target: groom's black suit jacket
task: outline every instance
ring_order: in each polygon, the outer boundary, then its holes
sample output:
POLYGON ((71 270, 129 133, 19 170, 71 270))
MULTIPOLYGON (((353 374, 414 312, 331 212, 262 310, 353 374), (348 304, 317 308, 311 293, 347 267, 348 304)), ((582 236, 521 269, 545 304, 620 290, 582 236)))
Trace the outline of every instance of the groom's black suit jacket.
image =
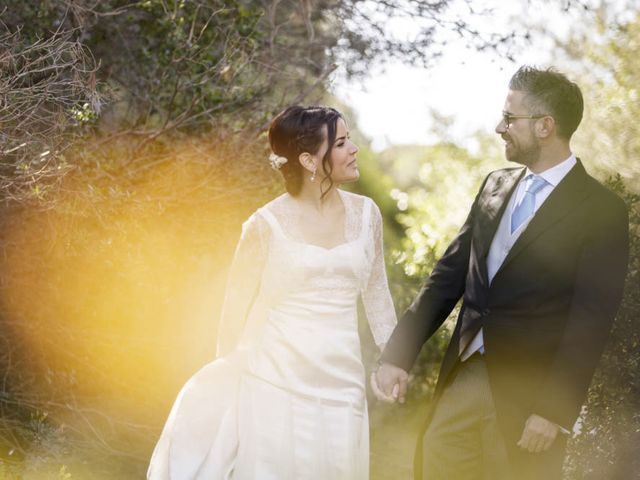
POLYGON ((519 455, 516 445, 529 415, 535 413, 570 430, 576 420, 621 300, 628 259, 628 213, 623 201, 588 175, 579 160, 545 201, 514 245, 489 285, 487 271, 487 257, 491 243, 510 198, 524 172, 523 168, 506 169, 493 172, 485 179, 465 223, 436 266, 412 305, 400 320, 381 359, 409 371, 423 344, 442 324, 462 296, 463 302, 459 317, 442 365, 436 390, 436 400, 459 361, 459 355, 482 326, 486 363, 500 427, 511 455, 519 455))

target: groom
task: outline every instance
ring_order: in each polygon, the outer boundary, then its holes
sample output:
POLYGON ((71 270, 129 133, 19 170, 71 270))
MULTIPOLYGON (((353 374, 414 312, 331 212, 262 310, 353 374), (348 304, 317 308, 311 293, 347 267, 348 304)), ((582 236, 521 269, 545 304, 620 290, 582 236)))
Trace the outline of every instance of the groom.
POLYGON ((434 406, 417 450, 416 479, 560 479, 566 441, 579 413, 621 299, 628 258, 628 217, 624 202, 589 175, 570 149, 570 139, 582 119, 583 101, 579 87, 558 72, 522 66, 511 79, 501 120, 495 129, 504 141, 506 158, 525 167, 494 171, 486 178, 459 233, 435 267, 418 296, 398 324, 382 356, 381 365, 373 377, 372 386, 382 400, 404 402, 409 371, 425 341, 440 327, 461 297, 463 305, 441 368, 435 393, 434 406))

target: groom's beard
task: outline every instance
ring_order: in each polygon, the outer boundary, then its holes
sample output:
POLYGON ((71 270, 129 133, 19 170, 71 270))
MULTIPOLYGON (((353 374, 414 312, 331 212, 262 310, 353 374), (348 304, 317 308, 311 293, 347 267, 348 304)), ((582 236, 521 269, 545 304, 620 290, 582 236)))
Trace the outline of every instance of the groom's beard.
POLYGON ((517 146, 513 145, 512 150, 507 149, 505 152, 507 160, 529 167, 536 164, 540 157, 541 148, 538 141, 534 138, 530 144, 522 146, 522 145, 517 146))

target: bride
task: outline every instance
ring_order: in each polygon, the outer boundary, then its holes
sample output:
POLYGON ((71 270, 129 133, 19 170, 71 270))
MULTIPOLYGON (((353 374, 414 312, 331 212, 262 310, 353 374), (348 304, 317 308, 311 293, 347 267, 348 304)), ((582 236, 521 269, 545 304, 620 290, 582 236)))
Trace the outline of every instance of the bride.
POLYGON ((269 142, 274 153, 269 160, 283 174, 287 192, 260 208, 245 222, 231 267, 218 336, 218 359, 201 369, 184 386, 175 403, 153 453, 147 476, 148 480, 223 479, 367 479, 369 461, 368 422, 364 374, 357 328, 357 300, 361 296, 376 345, 382 349, 397 322, 386 278, 382 246, 382 218, 372 199, 340 190, 338 185, 358 180, 357 147, 351 140, 343 116, 333 108, 292 106, 275 116, 269 129, 269 142))

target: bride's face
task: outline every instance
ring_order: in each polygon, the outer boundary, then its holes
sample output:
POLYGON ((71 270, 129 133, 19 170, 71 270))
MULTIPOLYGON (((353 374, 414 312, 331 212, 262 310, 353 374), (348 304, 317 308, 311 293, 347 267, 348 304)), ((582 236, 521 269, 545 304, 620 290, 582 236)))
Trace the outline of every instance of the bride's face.
POLYGON ((346 124, 343 119, 339 118, 336 127, 336 137, 333 143, 330 160, 332 167, 331 179, 337 184, 353 182, 359 178, 359 174, 356 155, 359 150, 349 137, 349 133, 346 124))

